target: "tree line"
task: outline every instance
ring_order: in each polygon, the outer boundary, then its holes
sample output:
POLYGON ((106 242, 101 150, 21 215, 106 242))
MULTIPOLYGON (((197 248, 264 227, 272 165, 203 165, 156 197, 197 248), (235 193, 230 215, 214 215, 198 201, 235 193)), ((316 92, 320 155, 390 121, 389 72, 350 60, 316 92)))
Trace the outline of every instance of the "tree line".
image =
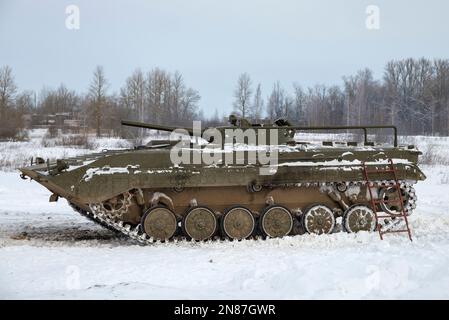
MULTIPOLYGON (((449 135, 449 60, 441 59, 408 59, 390 61, 385 65, 382 79, 375 79, 370 69, 361 70, 354 75, 343 77, 341 85, 319 85, 306 88, 295 82, 287 91, 279 81, 275 82, 268 94, 264 94, 260 83, 255 84, 248 73, 243 73, 238 77, 233 94, 234 101, 233 106, 235 113, 256 122, 286 118, 296 125, 309 126, 387 124, 398 126, 402 134, 415 135, 449 135)), ((171 73, 158 68, 147 71, 136 69, 126 80, 118 92, 112 92, 103 67, 96 66, 84 93, 78 93, 62 84, 57 88, 44 88, 38 94, 29 90, 19 91, 14 79, 13 70, 8 66, 0 67, 0 138, 17 137, 25 126, 24 115, 29 114, 41 116, 66 114, 80 122, 83 128, 99 136, 107 134, 123 136, 130 133, 120 126, 120 119, 126 118, 147 122, 185 126, 190 126, 193 120, 202 120, 208 125, 223 125, 227 117, 216 110, 213 116, 205 117, 199 107, 200 95, 198 91, 188 86, 180 72, 171 73)))
POLYGON ((264 98, 260 83, 254 86, 249 74, 244 73, 238 78, 234 93, 234 111, 238 114, 256 121, 262 121, 265 117, 272 121, 277 118, 287 118, 297 125, 312 126, 337 125, 366 125, 373 124, 396 125, 402 134, 415 135, 449 135, 449 60, 437 59, 410 59, 390 61, 386 64, 382 79, 374 79, 373 72, 369 69, 361 70, 354 75, 343 77, 342 84, 329 86, 321 85, 305 88, 295 82, 290 91, 285 90, 279 81, 274 83, 270 93, 264 98))
POLYGON ((135 70, 126 80, 118 93, 111 92, 110 85, 102 66, 96 66, 85 93, 78 93, 62 84, 56 89, 43 88, 37 96, 35 92, 26 90, 22 92, 18 92, 10 66, 5 66, 0 69, 0 138, 16 137, 24 126, 24 115, 31 114, 35 116, 62 115, 69 115, 70 119, 75 119, 79 121, 83 129, 95 132, 97 136, 108 134, 111 135, 122 136, 133 131, 123 129, 120 124, 120 120, 124 118, 143 121, 147 121, 159 124, 168 123, 181 126, 188 125, 194 120, 202 117, 198 105, 200 98, 198 91, 187 86, 180 72, 171 73, 158 68, 145 72, 140 69, 135 70))

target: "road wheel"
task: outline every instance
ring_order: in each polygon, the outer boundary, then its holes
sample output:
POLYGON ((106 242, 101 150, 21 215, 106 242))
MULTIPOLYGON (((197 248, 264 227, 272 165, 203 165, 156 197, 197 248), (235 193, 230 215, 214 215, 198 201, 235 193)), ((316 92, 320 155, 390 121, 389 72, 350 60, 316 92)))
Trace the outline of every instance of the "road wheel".
POLYGON ((367 231, 371 232, 375 230, 376 226, 376 220, 375 215, 372 209, 364 205, 354 205, 346 210, 343 216, 342 222, 344 230, 350 233, 355 233, 361 231, 367 231))
POLYGON ((253 215, 250 210, 244 207, 240 206, 236 206, 228 209, 224 214, 221 222, 221 227, 223 232, 225 236, 235 240, 241 240, 250 237, 254 230, 255 226, 255 221, 253 215))
POLYGON ((161 240, 161 241, 170 239, 175 233, 177 229, 177 220, 175 215, 172 211, 167 208, 163 206, 158 206, 150 208, 142 217, 141 222, 142 231, 152 238, 156 240, 161 240))
POLYGON ((262 212, 260 220, 260 227, 263 234, 269 237, 274 238, 282 237, 286 236, 291 232, 293 225, 293 218, 290 212, 287 208, 280 206, 275 205, 268 207, 262 212))
POLYGON ((212 237, 215 233, 217 229, 217 220, 213 211, 206 207, 194 207, 189 209, 184 217, 183 222, 183 228, 187 236, 194 240, 199 241, 207 240, 212 237))
POLYGON ((328 207, 324 205, 314 205, 306 210, 303 216, 303 223, 304 227, 308 233, 319 234, 317 235, 326 234, 330 234, 334 229, 336 221, 333 211, 328 207))

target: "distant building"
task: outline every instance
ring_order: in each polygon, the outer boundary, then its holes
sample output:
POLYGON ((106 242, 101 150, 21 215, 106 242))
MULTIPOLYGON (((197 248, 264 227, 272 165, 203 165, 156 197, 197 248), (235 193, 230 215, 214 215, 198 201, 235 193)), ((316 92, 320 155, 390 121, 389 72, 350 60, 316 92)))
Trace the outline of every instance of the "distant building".
POLYGON ((67 112, 68 113, 42 114, 24 114, 23 119, 26 128, 38 128, 57 129, 61 129, 65 132, 70 132, 77 133, 83 128, 85 128, 85 125, 83 125, 83 121, 75 118, 72 114, 67 112))
POLYGON ((22 118, 23 124, 26 129, 30 129, 32 126, 32 124, 33 118, 31 114, 26 114, 22 115, 22 118))

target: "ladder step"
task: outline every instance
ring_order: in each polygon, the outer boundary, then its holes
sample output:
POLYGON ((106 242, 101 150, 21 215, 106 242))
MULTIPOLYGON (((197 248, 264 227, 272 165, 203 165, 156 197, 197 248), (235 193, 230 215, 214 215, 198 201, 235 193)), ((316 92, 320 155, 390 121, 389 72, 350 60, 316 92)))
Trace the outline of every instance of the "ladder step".
POLYGON ((400 219, 405 217, 403 215, 399 216, 393 216, 395 217, 391 216, 386 216, 387 215, 383 216, 377 216, 377 219, 392 218, 398 218, 400 219))
POLYGON ((375 203, 382 203, 386 204, 391 203, 396 203, 401 201, 399 200, 387 200, 377 199, 373 199, 375 200, 371 200, 375 203))
MULTIPOLYGON (((367 186, 371 189, 375 189, 379 187, 369 182, 367 182, 367 186)), ((385 185, 395 186, 395 183, 385 183, 385 185)))
POLYGON ((409 231, 405 229, 406 230, 394 230, 388 231, 390 230, 384 231, 380 231, 381 234, 394 233, 398 233, 409 232, 409 231))

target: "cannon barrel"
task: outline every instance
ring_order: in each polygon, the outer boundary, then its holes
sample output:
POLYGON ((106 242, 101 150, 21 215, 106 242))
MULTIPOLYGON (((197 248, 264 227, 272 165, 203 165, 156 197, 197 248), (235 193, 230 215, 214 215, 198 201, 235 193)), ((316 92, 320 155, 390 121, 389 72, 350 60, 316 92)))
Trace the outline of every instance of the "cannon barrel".
POLYGON ((181 129, 186 130, 189 134, 193 136, 193 129, 184 127, 169 126, 153 124, 146 123, 134 121, 126 120, 121 120, 121 124, 127 126, 150 129, 164 131, 171 132, 177 129, 181 129))

